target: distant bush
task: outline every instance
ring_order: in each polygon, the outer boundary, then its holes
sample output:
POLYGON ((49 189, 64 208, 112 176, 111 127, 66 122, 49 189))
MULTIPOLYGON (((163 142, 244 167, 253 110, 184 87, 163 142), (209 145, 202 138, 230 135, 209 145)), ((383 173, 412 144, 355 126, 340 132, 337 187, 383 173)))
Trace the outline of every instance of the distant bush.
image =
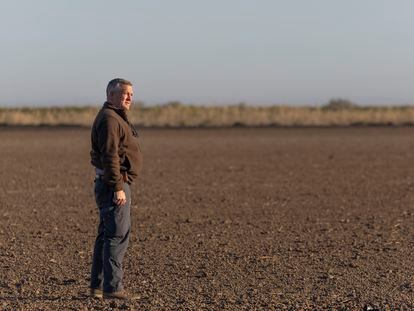
MULTIPOLYGON (((170 102, 163 105, 147 106, 142 103, 136 103, 129 112, 129 119, 139 126, 148 127, 211 127, 226 126, 230 127, 255 126, 341 126, 364 125, 414 125, 414 106, 408 106, 401 107, 395 106, 359 106, 346 99, 332 99, 326 106, 311 107, 289 106, 253 106, 243 103, 227 106, 202 106, 186 105, 179 102, 170 102)), ((94 119, 100 107, 90 107, 12 108, 0 108, 0 125, 72 125, 91 126, 94 119)))
POLYGON ((353 109, 358 108, 358 105, 347 99, 339 98, 333 98, 335 99, 331 99, 327 104, 322 107, 325 110, 342 110, 353 109))
POLYGON ((163 105, 164 107, 168 107, 177 108, 181 107, 184 105, 179 101, 170 101, 163 105))

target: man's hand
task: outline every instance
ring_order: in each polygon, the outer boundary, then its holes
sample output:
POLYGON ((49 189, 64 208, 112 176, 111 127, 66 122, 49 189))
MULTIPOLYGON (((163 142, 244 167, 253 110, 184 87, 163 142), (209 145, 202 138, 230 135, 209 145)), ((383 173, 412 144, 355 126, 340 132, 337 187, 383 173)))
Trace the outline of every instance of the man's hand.
POLYGON ((119 191, 114 192, 114 198, 113 200, 115 204, 119 206, 122 205, 126 204, 126 196, 124 191, 123 190, 119 190, 119 191))

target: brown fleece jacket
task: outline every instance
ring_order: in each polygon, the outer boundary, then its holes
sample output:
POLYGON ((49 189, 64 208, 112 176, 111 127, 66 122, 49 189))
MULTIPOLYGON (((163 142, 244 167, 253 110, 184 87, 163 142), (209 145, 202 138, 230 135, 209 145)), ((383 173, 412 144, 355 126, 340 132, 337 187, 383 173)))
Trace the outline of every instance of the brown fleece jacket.
POLYGON ((92 149, 90 153, 92 165, 104 171, 103 179, 108 185, 112 186, 114 191, 118 191, 123 189, 123 178, 122 173, 127 172, 128 183, 132 183, 141 171, 143 159, 138 139, 138 134, 134 127, 128 120, 125 111, 112 107, 107 101, 98 113, 92 126, 91 137, 92 149))

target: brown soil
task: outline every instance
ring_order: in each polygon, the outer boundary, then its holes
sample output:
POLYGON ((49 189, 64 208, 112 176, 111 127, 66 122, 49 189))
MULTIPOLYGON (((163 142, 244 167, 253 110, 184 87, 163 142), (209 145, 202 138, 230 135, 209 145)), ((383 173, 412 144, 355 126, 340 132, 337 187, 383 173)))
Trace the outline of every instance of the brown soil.
POLYGON ((277 310, 290 309, 387 310, 393 308, 414 309, 414 128, 346 128, 340 129, 220 129, 198 130, 141 130, 145 164, 140 181, 133 188, 133 224, 131 242, 125 260, 125 285, 128 290, 140 293, 138 301, 124 302, 94 300, 87 296, 92 247, 97 223, 97 212, 93 196, 93 172, 89 162, 89 131, 84 129, 1 129, 0 136, 0 309, 8 310, 107 309, 156 310, 277 310))

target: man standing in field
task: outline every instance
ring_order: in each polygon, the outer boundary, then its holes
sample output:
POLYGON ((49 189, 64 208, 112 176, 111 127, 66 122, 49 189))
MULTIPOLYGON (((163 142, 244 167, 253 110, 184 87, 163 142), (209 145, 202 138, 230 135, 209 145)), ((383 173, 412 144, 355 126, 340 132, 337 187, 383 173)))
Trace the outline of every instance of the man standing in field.
POLYGON ((96 171, 95 184, 95 197, 99 212, 99 226, 94 248, 90 285, 90 293, 92 297, 101 298, 129 299, 138 298, 124 291, 122 283, 123 276, 122 261, 128 245, 131 224, 130 219, 131 194, 130 185, 137 178, 142 166, 142 156, 138 140, 137 132, 126 116, 132 102, 133 92, 132 83, 126 80, 117 78, 110 81, 106 90, 107 100, 97 115, 93 124, 91 134, 92 149, 91 153, 91 162, 96 171))

